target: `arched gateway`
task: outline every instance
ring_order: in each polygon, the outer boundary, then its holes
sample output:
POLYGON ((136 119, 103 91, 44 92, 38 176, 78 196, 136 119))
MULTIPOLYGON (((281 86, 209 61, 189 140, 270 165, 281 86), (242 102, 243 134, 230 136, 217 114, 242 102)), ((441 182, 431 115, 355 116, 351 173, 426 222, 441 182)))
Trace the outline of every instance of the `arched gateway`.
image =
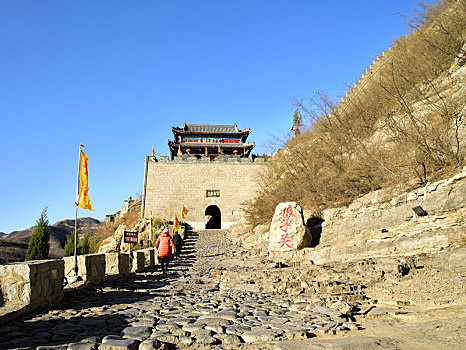
POLYGON ((210 205, 210 206, 206 208, 205 213, 206 219, 207 217, 206 225, 205 229, 221 229, 221 213, 219 208, 215 205, 210 205))

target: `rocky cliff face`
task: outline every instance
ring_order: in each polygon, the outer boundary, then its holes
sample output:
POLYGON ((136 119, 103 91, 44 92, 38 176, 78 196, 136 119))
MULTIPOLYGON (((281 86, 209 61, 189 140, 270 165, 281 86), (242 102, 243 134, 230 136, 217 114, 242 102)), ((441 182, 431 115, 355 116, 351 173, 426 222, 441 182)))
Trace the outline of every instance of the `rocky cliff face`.
MULTIPOLYGON (((104 240, 99 248, 98 253, 119 252, 128 252, 130 249, 130 244, 124 242, 124 231, 134 231, 138 233, 138 244, 132 245, 131 250, 136 250, 143 249, 151 247, 150 236, 150 219, 139 219, 139 221, 133 226, 122 223, 116 228, 114 235, 109 237, 104 240)), ((163 228, 157 228, 154 233, 156 238, 161 232, 163 228)))
POLYGON ((373 192, 356 200, 347 207, 324 210, 320 243, 318 247, 305 249, 302 253, 312 260, 317 263, 324 263, 329 260, 338 260, 342 261, 365 257, 397 255, 411 255, 437 251, 461 244, 465 237, 466 227, 466 166, 462 172, 448 179, 442 180, 389 199, 389 190, 373 192), (427 215, 423 216, 417 216, 413 209, 419 206, 424 209, 427 215))
MULTIPOLYGON (((349 261, 356 258, 369 258, 377 256, 406 255, 439 251, 452 246, 464 244, 466 237, 466 166, 462 171, 451 178, 439 181, 392 198, 390 196, 392 189, 374 191, 354 201, 348 206, 324 210, 322 217, 317 220, 318 224, 310 227, 314 237, 318 236, 315 248, 307 247, 295 253, 295 257, 305 257, 317 264, 324 264, 330 261, 349 261), (420 206, 428 215, 418 216, 412 208, 420 206)), ((246 223, 242 222, 231 229, 229 235, 233 242, 256 253, 265 254, 264 244, 268 240, 267 225, 261 225, 253 230, 247 230, 246 223)), ((305 219, 310 217, 309 213, 304 212, 305 219)))

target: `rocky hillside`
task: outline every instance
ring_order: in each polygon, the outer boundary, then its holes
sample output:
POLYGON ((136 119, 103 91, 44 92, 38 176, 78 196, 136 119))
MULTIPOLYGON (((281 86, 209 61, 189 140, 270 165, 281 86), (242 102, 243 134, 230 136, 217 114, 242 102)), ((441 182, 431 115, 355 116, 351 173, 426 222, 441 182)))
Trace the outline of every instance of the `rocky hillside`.
MULTIPOLYGON (((15 231, 0 237, 0 264, 13 262, 24 261, 29 241, 35 227, 31 227, 21 231, 15 231)), ((66 236, 74 231, 74 220, 64 220, 54 224, 54 225, 49 226, 50 234, 50 249, 49 258, 59 258, 63 257, 64 247, 66 240, 66 236)), ((101 222, 95 219, 89 217, 87 218, 78 218, 78 231, 81 235, 87 233, 92 234, 97 231, 101 222)))
POLYGON ((362 349, 464 349, 466 298, 464 278, 466 274, 466 166, 457 175, 399 194, 397 187, 373 191, 355 200, 348 205, 324 210, 320 219, 313 218, 310 212, 304 212, 304 217, 310 226, 313 237, 313 246, 288 252, 284 255, 276 256, 268 255, 271 225, 258 225, 252 232, 244 222, 231 228, 228 236, 236 245, 245 262, 260 256, 269 268, 263 272, 253 269, 238 274, 231 271, 222 273, 222 284, 265 293, 301 299, 307 304, 315 300, 348 306, 352 320, 357 321, 357 329, 354 333, 355 339, 346 336, 337 338, 341 348, 362 349), (421 207, 425 212, 423 216, 415 214, 414 207, 421 207), (365 346, 366 341, 374 344, 365 346))
MULTIPOLYGON (((410 256, 430 254, 442 252, 446 249, 459 249, 464 252, 466 241, 466 166, 461 172, 451 177, 396 195, 398 189, 392 188, 374 191, 357 199, 348 205, 324 210, 321 217, 317 219, 308 211, 304 211, 304 217, 310 228, 313 238, 311 246, 294 252, 289 258, 300 260, 310 260, 314 264, 322 265, 332 262, 347 262, 356 259, 395 256, 410 256), (419 217, 412 208, 421 207, 426 213, 419 217)), ((270 225, 258 225, 252 230, 248 229, 247 223, 243 221, 237 225, 232 227, 229 234, 233 242, 254 253, 267 255, 268 251, 269 233, 270 225)))

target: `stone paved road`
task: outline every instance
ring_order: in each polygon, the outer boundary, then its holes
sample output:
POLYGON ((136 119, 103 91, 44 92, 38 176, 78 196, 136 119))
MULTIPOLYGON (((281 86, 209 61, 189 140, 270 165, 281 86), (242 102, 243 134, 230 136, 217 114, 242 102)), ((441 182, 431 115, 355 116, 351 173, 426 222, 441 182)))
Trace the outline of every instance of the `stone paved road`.
POLYGON ((239 275, 245 270, 265 268, 254 258, 245 258, 235 253, 233 246, 225 237, 225 232, 216 230, 191 233, 186 240, 181 259, 171 264, 167 275, 162 275, 159 270, 139 274, 131 279, 114 281, 93 289, 87 289, 66 297, 64 302, 50 310, 43 310, 33 314, 29 314, 0 327, 0 349, 134 349, 209 348, 226 348, 251 347, 262 348, 262 344, 274 344, 287 340, 302 340, 322 334, 340 333, 356 327, 339 312, 328 308, 322 302, 310 303, 289 298, 263 294, 257 291, 254 285, 234 284, 229 277, 229 284, 222 285, 222 276, 227 270, 229 275, 239 275))

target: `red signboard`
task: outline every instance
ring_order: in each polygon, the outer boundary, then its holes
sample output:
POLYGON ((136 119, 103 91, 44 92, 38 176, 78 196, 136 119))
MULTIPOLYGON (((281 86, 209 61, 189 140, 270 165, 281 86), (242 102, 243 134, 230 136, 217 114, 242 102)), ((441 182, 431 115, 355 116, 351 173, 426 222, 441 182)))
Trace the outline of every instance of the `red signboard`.
POLYGON ((128 243, 137 244, 138 242, 138 232, 132 231, 124 231, 124 243, 128 243))

